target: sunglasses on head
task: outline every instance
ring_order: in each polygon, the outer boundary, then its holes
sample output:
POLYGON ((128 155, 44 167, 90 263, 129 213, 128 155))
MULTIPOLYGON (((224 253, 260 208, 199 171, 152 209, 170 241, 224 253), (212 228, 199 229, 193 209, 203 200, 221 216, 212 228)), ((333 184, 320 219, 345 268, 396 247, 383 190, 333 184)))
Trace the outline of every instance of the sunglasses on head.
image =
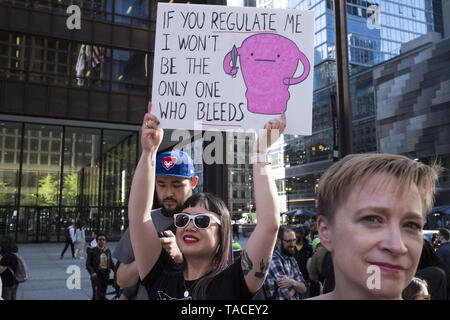
POLYGON ((193 220, 194 226, 198 229, 207 229, 210 225, 212 220, 213 221, 214 221, 220 225, 221 225, 221 221, 213 215, 211 214, 204 214, 192 215, 185 213, 179 213, 174 215, 174 225, 178 228, 184 228, 188 225, 191 220, 193 220))

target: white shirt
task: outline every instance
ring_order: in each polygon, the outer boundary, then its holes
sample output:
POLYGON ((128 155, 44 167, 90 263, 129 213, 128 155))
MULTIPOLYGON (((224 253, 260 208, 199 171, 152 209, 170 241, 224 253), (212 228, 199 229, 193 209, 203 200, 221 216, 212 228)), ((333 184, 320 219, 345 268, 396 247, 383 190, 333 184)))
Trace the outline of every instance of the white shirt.
POLYGON ((72 242, 75 242, 75 228, 74 230, 73 226, 69 226, 69 230, 70 236, 72 240, 72 242))

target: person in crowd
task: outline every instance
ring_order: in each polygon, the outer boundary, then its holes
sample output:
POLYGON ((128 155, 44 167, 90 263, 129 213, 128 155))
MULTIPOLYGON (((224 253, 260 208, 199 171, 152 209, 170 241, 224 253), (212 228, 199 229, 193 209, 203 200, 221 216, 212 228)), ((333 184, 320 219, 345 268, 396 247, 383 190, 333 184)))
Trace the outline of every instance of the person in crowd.
POLYGON ((310 230, 310 237, 312 240, 319 236, 318 233, 316 221, 313 219, 311 223, 310 230))
POLYGON ((328 251, 321 245, 319 237, 316 237, 312 242, 313 253, 312 257, 308 261, 307 266, 310 282, 310 290, 309 297, 314 297, 322 294, 323 290, 324 274, 322 271, 324 258, 328 251))
POLYGON ((239 230, 239 226, 235 220, 235 224, 234 222, 232 226, 233 230, 233 238, 237 238, 238 240, 240 239, 239 230))
POLYGON ((303 242, 311 245, 314 238, 311 237, 311 230, 310 226, 304 225, 303 224, 304 235, 303 239, 304 238, 303 242))
POLYGON ((232 248, 234 260, 237 260, 240 256, 241 258, 242 252, 242 246, 237 242, 233 240, 232 244, 232 248))
POLYGON ((322 269, 323 259, 327 251, 326 248, 321 245, 320 241, 320 237, 316 237, 312 242, 313 254, 312 256, 309 260, 307 266, 310 279, 315 281, 319 281, 320 275, 322 271, 322 269))
MULTIPOLYGON (((175 228, 173 222, 174 213, 178 213, 185 202, 192 194, 198 183, 198 176, 196 176, 192 160, 187 153, 180 151, 169 151, 159 154, 156 160, 156 194, 161 208, 152 211, 152 220, 156 229, 160 236, 161 245, 166 249, 177 262, 181 262, 182 258, 175 241, 175 228)), ((117 273, 117 279, 118 283, 124 290, 122 294, 124 299, 147 300, 148 296, 146 291, 139 283, 139 276, 128 229, 127 229, 113 252, 113 257, 117 259, 120 263, 117 273)))
POLYGON ((432 240, 431 242, 435 251, 439 248, 440 244, 438 238, 438 233, 433 233, 432 236, 432 240))
POLYGON ((65 245, 60 256, 60 259, 63 259, 65 253, 68 247, 70 246, 72 254, 72 258, 75 259, 74 241, 75 239, 75 224, 76 223, 72 222, 65 228, 64 237, 65 235, 65 245))
POLYGON ((443 228, 440 228, 438 234, 438 240, 440 243, 440 247, 436 250, 437 253, 447 266, 448 269, 450 269, 450 243, 449 241, 450 237, 450 233, 447 229, 443 228))
POLYGON ((295 258, 295 247, 297 239, 295 232, 293 229, 286 226, 280 226, 278 233, 277 241, 275 246, 270 264, 269 271, 265 281, 263 289, 268 300, 298 300, 307 292, 306 284, 295 258))
POLYGON ((432 208, 436 182, 438 178, 439 166, 429 166, 400 155, 376 154, 356 154, 347 156, 332 165, 320 178, 318 192, 317 223, 321 244, 331 253, 334 270, 335 284, 334 291, 314 298, 335 300, 344 299, 350 300, 371 299, 401 299, 401 293, 410 282, 414 275, 418 265, 423 245, 422 229, 426 219, 426 212, 432 208), (374 280, 373 267, 380 271, 379 284, 375 290, 368 282, 374 280))
POLYGON ((75 231, 75 239, 74 243, 75 251, 75 258, 84 259, 84 249, 86 245, 85 226, 81 221, 77 223, 77 227, 75 231))
POLYGON ((432 300, 446 300, 450 298, 450 271, 442 259, 438 256, 433 247, 426 239, 424 239, 423 246, 419 262, 415 276, 426 281, 428 285, 428 289, 432 300))
POLYGON ((307 286, 308 286, 309 282, 309 274, 307 268, 307 261, 311 258, 313 254, 313 250, 312 245, 310 245, 305 237, 305 232, 303 227, 300 226, 295 228, 296 241, 295 250, 294 256, 307 286))
POLYGON ((86 268, 90 275, 93 292, 92 300, 106 300, 106 294, 107 288, 110 282, 110 272, 115 270, 115 266, 112 258, 111 251, 106 246, 106 235, 102 233, 98 233, 97 238, 97 246, 89 250, 88 256, 86 262, 86 268))
POLYGON ((88 250, 93 248, 97 246, 97 242, 96 237, 97 239, 97 233, 96 231, 92 231, 91 235, 91 239, 92 239, 88 245, 87 248, 86 252, 87 250, 88 252, 88 250))
POLYGON ((428 288, 427 283, 425 280, 415 277, 413 277, 413 278, 408 286, 403 290, 402 295, 403 300, 430 300, 430 295, 428 292, 428 288))
POLYGON ((276 187, 268 165, 267 150, 285 129, 286 119, 284 113, 281 119, 274 119, 268 122, 254 145, 253 168, 257 224, 242 253, 242 257, 229 266, 232 232, 230 215, 224 201, 208 193, 195 194, 186 201, 179 213, 174 215, 174 224, 176 228, 176 242, 183 257, 182 264, 178 264, 162 246, 150 213, 153 203, 153 196, 155 185, 156 154, 163 137, 163 131, 159 126, 159 120, 152 114, 150 105, 148 114, 146 114, 142 126, 142 153, 133 178, 128 209, 130 224, 130 235, 140 278, 148 293, 150 299, 168 300, 173 299, 250 299, 260 289, 266 276, 279 225, 279 214, 276 187))
POLYGON ((12 237, 6 236, 0 240, 0 252, 1 256, 0 263, 0 275, 2 283, 1 297, 5 300, 16 300, 16 295, 19 283, 15 278, 14 273, 17 272, 18 264, 18 257, 14 254, 18 252, 17 245, 12 237))
POLYGON ((311 218, 307 217, 304 222, 303 225, 304 226, 310 228, 311 228, 311 224, 310 219, 311 218))

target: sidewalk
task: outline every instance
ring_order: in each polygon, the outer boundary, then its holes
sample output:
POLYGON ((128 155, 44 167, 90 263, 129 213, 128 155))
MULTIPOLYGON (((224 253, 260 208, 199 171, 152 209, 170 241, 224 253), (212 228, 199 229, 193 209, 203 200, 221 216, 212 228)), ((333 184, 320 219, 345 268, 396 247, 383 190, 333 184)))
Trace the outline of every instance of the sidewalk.
MULTIPOLYGON (((29 278, 26 282, 19 285, 17 295, 17 300, 90 300, 92 296, 92 289, 89 275, 85 267, 86 259, 80 260, 72 260, 70 246, 66 251, 64 259, 60 259, 61 252, 64 247, 64 243, 35 243, 33 244, 19 244, 19 252, 24 259, 27 265, 29 274, 29 278), (79 266, 81 283, 80 289, 69 289, 66 283, 69 277, 73 276, 73 272, 66 273, 69 266, 79 266)), ((107 247, 113 252, 118 242, 107 242, 107 247)), ((238 241, 243 247, 248 239, 241 237, 238 241)), ((114 292, 113 288, 109 286, 107 292, 114 292)), ((106 297, 110 299, 115 295, 111 294, 106 297)))
MULTIPOLYGON (((24 259, 27 265, 29 274, 29 278, 25 283, 19 284, 17 295, 17 300, 90 300, 92 296, 92 289, 89 275, 85 267, 86 259, 72 259, 70 247, 67 250, 63 260, 60 259, 61 252, 64 247, 64 243, 36 243, 34 244, 19 244, 19 252, 24 259), (66 283, 69 278, 74 272, 65 273, 69 266, 79 266, 81 283, 80 289, 69 289, 66 283)), ((107 246, 112 252, 118 242, 108 242, 107 246)), ((112 292, 113 288, 109 285, 108 292, 112 292)), ((108 299, 114 296, 109 294, 108 299)))

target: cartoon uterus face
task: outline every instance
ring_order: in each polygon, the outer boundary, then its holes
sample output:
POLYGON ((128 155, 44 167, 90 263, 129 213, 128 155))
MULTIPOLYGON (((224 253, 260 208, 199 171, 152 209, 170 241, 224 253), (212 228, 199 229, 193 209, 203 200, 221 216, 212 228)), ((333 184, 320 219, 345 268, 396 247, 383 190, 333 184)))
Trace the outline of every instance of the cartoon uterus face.
POLYGON ((263 114, 279 114, 285 111, 287 107, 287 102, 290 98, 289 85, 293 85, 301 82, 308 77, 310 67, 309 62, 305 55, 300 51, 294 42, 282 36, 274 34, 259 34, 248 37, 244 40, 240 48, 235 48, 227 54, 224 60, 224 69, 226 73, 235 77, 237 73, 237 55, 239 59, 243 77, 247 88, 246 94, 248 111, 263 114), (299 60, 303 65, 303 74, 297 78, 293 78, 298 66, 299 60))

